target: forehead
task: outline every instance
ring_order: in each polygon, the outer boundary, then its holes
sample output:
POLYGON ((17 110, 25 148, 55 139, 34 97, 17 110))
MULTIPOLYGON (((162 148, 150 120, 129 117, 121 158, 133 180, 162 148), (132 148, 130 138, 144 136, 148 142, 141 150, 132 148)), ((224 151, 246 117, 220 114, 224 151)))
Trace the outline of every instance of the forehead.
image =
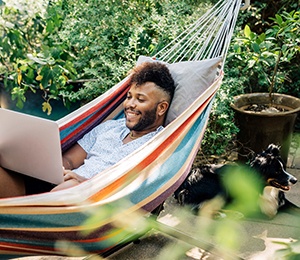
POLYGON ((140 85, 136 85, 134 82, 130 87, 129 92, 132 94, 148 96, 157 96, 159 97, 163 95, 163 90, 160 89, 155 83, 151 82, 147 82, 145 83, 140 85))

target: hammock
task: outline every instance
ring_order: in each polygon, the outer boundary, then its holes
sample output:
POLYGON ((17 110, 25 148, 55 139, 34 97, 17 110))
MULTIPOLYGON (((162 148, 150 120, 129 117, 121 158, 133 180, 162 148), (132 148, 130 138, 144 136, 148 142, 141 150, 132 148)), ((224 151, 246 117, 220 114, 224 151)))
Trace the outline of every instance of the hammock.
MULTIPOLYGON (((242 1, 228 0, 217 4, 175 40, 154 56, 158 59, 167 63, 177 85, 175 97, 170 108, 173 114, 165 128, 142 147, 115 165, 105 170, 89 180, 75 187, 61 191, 0 200, 0 254, 6 258, 24 255, 61 255, 68 254, 68 245, 55 241, 68 241, 80 251, 72 250, 72 254, 85 255, 94 253, 103 254, 115 246, 131 240, 143 230, 128 231, 124 225, 117 225, 119 220, 131 218, 132 214, 142 219, 164 202, 179 186, 187 176, 199 148, 208 119, 214 96, 220 85, 223 76, 222 69, 240 6, 242 1), (98 214, 98 219, 84 226, 83 223, 89 219, 91 214, 98 214), (177 94, 179 86, 183 86, 183 93, 177 94), (223 62, 220 67, 221 58, 223 62)), ((122 104, 128 89, 128 77, 96 99, 58 121, 60 128, 62 151, 66 150, 87 132, 103 121, 123 117, 122 104)), ((142 57, 138 62, 151 59, 148 57, 142 57)))

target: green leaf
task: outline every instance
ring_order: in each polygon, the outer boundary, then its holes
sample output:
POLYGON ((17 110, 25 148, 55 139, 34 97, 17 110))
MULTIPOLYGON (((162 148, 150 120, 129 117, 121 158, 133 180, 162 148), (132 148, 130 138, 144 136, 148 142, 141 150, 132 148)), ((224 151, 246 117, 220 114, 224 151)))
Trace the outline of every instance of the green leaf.
POLYGON ((21 88, 17 87, 16 87, 11 91, 12 99, 12 100, 16 100, 16 106, 21 109, 22 109, 24 105, 24 103, 26 100, 25 94, 25 90, 21 88))
POLYGON ((48 21, 46 28, 46 31, 49 33, 53 32, 55 28, 54 22, 52 21, 48 21))
POLYGON ((43 76, 43 77, 41 81, 41 83, 44 88, 48 88, 49 81, 52 80, 53 80, 53 76, 51 68, 47 67, 49 66, 44 66, 39 74, 43 76))
POLYGON ((34 56, 32 54, 28 53, 27 56, 29 59, 41 65, 47 65, 47 61, 46 59, 42 59, 34 56))
POLYGON ((249 26, 247 24, 244 29, 244 33, 247 38, 251 39, 251 30, 249 26))
POLYGON ((29 68, 28 69, 28 73, 27 71, 26 77, 31 80, 33 80, 35 76, 34 71, 33 69, 29 68))
POLYGON ((260 52, 260 46, 256 43, 252 43, 252 46, 251 44, 253 51, 254 49, 254 52, 259 54, 260 52))
POLYGON ((259 35, 257 39, 257 44, 261 44, 266 38, 266 34, 264 33, 263 33, 259 35))
POLYGON ((280 26, 281 26, 283 22, 283 20, 281 16, 277 14, 275 15, 276 21, 280 26))

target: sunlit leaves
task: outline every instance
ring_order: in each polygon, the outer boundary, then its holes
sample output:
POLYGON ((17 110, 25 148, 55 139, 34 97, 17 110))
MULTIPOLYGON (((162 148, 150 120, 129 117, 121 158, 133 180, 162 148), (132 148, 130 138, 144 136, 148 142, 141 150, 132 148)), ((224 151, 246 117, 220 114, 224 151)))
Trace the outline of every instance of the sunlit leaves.
POLYGON ((21 85, 22 77, 22 73, 20 69, 18 69, 17 72, 18 73, 17 77, 17 81, 18 85, 21 85))
POLYGON ((52 108, 49 102, 43 102, 42 107, 43 112, 46 112, 48 116, 49 115, 50 115, 52 111, 52 108))
POLYGON ((12 100, 16 100, 16 105, 18 108, 22 109, 24 105, 24 103, 26 100, 25 94, 25 90, 21 88, 16 87, 14 88, 13 88, 11 92, 12 98, 12 100))

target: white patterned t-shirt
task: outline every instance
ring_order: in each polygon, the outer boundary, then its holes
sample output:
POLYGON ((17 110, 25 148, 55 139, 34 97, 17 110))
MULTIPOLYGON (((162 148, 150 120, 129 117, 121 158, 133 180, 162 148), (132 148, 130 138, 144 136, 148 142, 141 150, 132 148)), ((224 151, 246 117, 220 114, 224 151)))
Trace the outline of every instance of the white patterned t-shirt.
POLYGON ((164 128, 162 126, 158 127, 156 131, 149 133, 126 144, 123 144, 123 139, 129 134, 130 130, 126 126, 124 118, 117 120, 109 120, 97 126, 88 133, 81 139, 77 143, 86 151, 87 155, 83 165, 72 171, 85 178, 90 178, 107 168, 115 164, 138 148, 149 140, 156 134, 164 128))

